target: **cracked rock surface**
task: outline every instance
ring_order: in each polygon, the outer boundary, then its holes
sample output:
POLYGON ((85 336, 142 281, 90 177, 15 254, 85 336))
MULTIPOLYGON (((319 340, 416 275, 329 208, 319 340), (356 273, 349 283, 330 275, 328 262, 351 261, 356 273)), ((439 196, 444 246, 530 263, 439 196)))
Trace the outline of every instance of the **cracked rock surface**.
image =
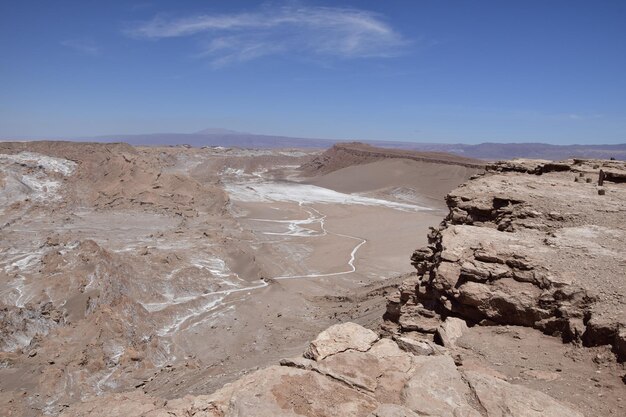
POLYGON ((251 416, 373 416, 384 417, 411 416, 439 416, 443 417, 474 416, 557 416, 577 417, 583 415, 543 393, 513 385, 476 367, 470 370, 458 367, 449 355, 420 356, 404 351, 391 339, 380 339, 370 331, 350 322, 335 326, 319 335, 311 344, 317 351, 328 352, 311 360, 304 356, 282 361, 282 366, 274 366, 250 374, 208 396, 189 396, 176 400, 166 401, 138 392, 111 395, 71 406, 62 416, 251 416), (341 335, 340 348, 333 338, 332 334, 341 335))

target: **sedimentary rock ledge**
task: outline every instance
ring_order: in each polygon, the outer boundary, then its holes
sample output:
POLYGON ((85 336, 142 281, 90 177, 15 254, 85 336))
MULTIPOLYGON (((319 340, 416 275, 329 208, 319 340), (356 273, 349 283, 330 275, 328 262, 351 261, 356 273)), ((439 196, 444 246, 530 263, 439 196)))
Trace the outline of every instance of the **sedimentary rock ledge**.
POLYGON ((611 178, 620 178, 626 169, 624 162, 574 160, 557 163, 546 161, 518 160, 492 164, 484 176, 477 177, 450 193, 447 198, 449 214, 440 226, 431 231, 428 246, 415 251, 411 259, 419 274, 413 281, 404 283, 401 291, 390 300, 387 316, 404 331, 434 332, 439 317, 458 316, 474 324, 504 324, 528 326, 562 338, 567 342, 578 342, 588 346, 611 345, 620 360, 626 359, 626 203, 626 187, 618 181, 605 181, 599 186, 600 171, 613 173, 611 178))

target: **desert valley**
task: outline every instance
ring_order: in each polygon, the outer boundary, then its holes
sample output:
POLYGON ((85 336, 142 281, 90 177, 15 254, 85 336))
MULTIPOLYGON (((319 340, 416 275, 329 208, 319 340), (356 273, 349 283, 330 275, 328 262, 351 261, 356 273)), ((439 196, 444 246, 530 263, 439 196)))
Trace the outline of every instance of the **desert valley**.
POLYGON ((0 250, 0 405, 6 415, 336 415, 334 407, 344 407, 339 415, 564 415, 622 414, 626 395, 623 361, 626 355, 625 282, 626 167, 622 161, 523 161, 494 164, 450 154, 381 149, 357 143, 338 144, 328 150, 165 147, 134 147, 122 143, 0 142, 1 245, 0 250), (500 404, 490 404, 484 396, 496 389, 507 393, 500 404), (337 383, 344 393, 336 399, 317 394, 337 383), (295 377, 307 379, 291 394, 285 381, 295 377), (405 361, 422 361, 410 371, 391 371, 405 361), (444 386, 436 387, 428 371, 443 378, 444 386), (603 187, 596 185, 600 169, 607 173, 603 187), (514 405, 527 411, 498 414, 514 405), (524 400, 538 404, 532 413, 524 400), (304 352, 307 359, 293 359, 304 352))
POLYGON ((0 417, 626 417, 626 2, 617 0, 528 2, 260 0, 216 1, 0 1, 0 417))
POLYGON ((24 387, 37 387, 20 405, 54 413, 73 402, 112 390, 128 389, 143 384, 148 391, 168 396, 191 392, 205 393, 244 372, 298 352, 309 339, 329 325, 350 318, 366 324, 380 320, 383 295, 394 282, 387 279, 413 270, 407 260, 413 247, 425 242, 425 231, 443 216, 442 194, 480 169, 479 162, 451 157, 453 165, 379 157, 365 170, 347 160, 344 181, 336 181, 313 163, 315 154, 296 150, 273 151, 237 149, 135 148, 122 144, 103 145, 46 142, 30 144, 2 144, 2 303, 2 349, 6 352, 2 395, 24 387), (429 169, 443 181, 424 194, 420 174, 429 169), (333 182, 338 190, 314 184, 333 182), (390 170, 389 178, 379 177, 380 170, 390 170))

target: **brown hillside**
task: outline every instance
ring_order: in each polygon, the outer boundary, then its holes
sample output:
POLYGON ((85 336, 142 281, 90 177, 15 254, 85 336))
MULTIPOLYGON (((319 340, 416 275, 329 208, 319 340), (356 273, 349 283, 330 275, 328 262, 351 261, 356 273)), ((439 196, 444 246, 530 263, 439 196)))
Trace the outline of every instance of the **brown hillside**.
POLYGON ((485 162, 477 159, 463 157, 446 153, 436 152, 420 152, 404 150, 374 147, 358 142, 336 144, 331 148, 309 162, 301 166, 301 170, 304 176, 313 176, 326 174, 349 166, 374 162, 383 159, 398 158, 418 161, 460 166, 480 169, 485 167, 485 162))

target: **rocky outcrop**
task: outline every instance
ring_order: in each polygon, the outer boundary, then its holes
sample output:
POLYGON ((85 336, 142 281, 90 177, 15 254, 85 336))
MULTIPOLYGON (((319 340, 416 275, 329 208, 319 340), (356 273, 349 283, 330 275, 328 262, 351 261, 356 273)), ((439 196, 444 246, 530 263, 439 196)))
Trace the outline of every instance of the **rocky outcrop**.
POLYGON ((252 373, 208 396, 189 396, 168 402, 139 392, 111 395, 71 406, 61 416, 143 416, 147 417, 168 416, 295 416, 359 416, 382 417, 438 416, 445 417, 534 416, 577 417, 582 415, 545 394, 512 384, 491 375, 485 370, 459 368, 449 355, 420 356, 403 350, 391 339, 379 339, 376 334, 353 323, 346 323, 331 327, 316 338, 302 357, 281 361, 281 366, 274 366, 252 373), (311 352, 326 353, 312 355, 311 352))
POLYGON ((589 346, 611 344, 620 360, 626 359, 624 336, 626 327, 626 282, 624 273, 626 261, 626 187, 618 181, 598 185, 600 170, 614 172, 617 179, 626 171, 626 163, 613 161, 589 161, 577 160, 561 162, 516 160, 492 164, 485 175, 477 177, 447 195, 449 214, 440 226, 431 230, 428 246, 415 251, 411 258, 418 275, 404 283, 396 294, 389 299, 386 317, 389 321, 387 329, 393 333, 418 332, 434 333, 445 317, 461 317, 472 324, 505 324, 527 326, 589 346))

